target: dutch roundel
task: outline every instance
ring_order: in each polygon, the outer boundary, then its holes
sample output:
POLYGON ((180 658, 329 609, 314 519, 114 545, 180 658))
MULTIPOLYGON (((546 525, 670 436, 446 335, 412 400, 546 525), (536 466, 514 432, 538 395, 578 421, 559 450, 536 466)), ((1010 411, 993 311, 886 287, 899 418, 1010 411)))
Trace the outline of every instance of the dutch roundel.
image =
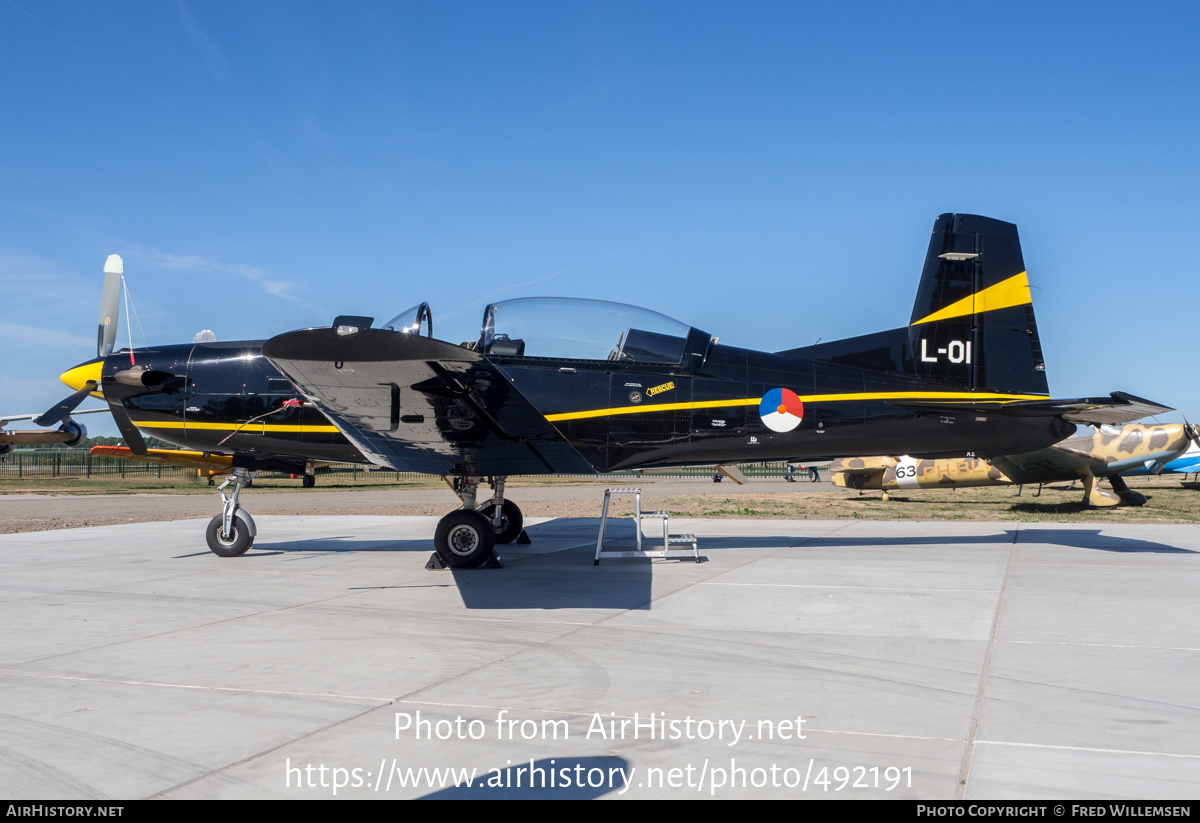
POLYGON ((788 432, 799 426, 804 414, 803 404, 795 393, 787 389, 776 388, 767 392, 761 400, 759 410, 760 417, 765 425, 774 432, 788 432))

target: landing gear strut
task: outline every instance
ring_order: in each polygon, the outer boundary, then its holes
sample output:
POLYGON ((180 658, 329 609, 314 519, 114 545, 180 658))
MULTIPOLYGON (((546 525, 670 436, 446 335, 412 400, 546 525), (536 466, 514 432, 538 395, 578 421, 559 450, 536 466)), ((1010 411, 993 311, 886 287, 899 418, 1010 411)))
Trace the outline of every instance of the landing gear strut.
POLYGON ((523 524, 523 516, 518 506, 510 500, 504 499, 505 476, 491 478, 493 493, 492 499, 482 505, 478 510, 492 523, 495 534, 495 541, 498 545, 511 543, 521 535, 523 524))
POLYGON ((494 548, 497 543, 509 543, 517 539, 522 532, 523 518, 516 504, 504 498, 505 477, 489 478, 493 491, 493 497, 479 508, 476 504, 478 488, 482 478, 475 475, 465 475, 446 480, 462 501, 462 508, 443 517, 437 527, 434 539, 436 554, 442 565, 456 569, 475 568, 487 565, 499 565, 494 556, 494 548))
POLYGON ((1124 504, 1132 506, 1142 506, 1147 502, 1147 498, 1143 493, 1130 489, 1122 476, 1116 474, 1109 477, 1110 483, 1114 492, 1118 494, 1124 504))
POLYGON ((251 546, 256 536, 256 526, 250 515, 240 508, 238 502, 241 490, 252 481, 253 474, 244 468, 235 468, 233 477, 225 481, 219 488, 223 503, 223 511, 209 522, 206 532, 206 540, 211 551, 221 557, 235 557, 244 554, 251 546), (228 498, 223 489, 232 483, 234 488, 228 498))

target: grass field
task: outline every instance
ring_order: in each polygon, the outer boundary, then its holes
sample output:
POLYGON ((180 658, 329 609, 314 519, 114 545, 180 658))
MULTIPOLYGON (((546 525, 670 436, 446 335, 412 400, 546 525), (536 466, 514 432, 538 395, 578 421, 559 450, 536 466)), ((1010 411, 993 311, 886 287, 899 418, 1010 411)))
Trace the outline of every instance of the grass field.
POLYGON ((881 493, 838 490, 831 492, 751 494, 724 497, 715 494, 649 499, 644 505, 668 510, 672 517, 695 517, 749 519, 844 519, 932 521, 997 521, 1103 523, 1200 523, 1200 490, 1185 488, 1178 483, 1139 484, 1135 487, 1149 497, 1145 507, 1120 506, 1098 510, 1084 506, 1080 489, 1066 491, 1066 484, 1044 488, 1040 496, 1034 496, 1035 489, 1026 488, 1018 498, 1015 487, 970 488, 955 490, 916 490, 902 493, 892 492, 888 501, 881 500, 881 493))
MULTIPOLYGON (((739 519, 845 519, 933 521, 994 521, 1118 523, 1200 523, 1200 488, 1184 486, 1177 477, 1133 481, 1132 487, 1148 495, 1146 506, 1091 509, 1082 505, 1082 490, 1061 484, 1044 487, 1039 497, 1035 487, 1026 487, 1018 498, 1015 487, 893 491, 886 502, 879 493, 826 488, 817 491, 802 484, 757 481, 731 495, 728 487, 695 480, 695 493, 656 494, 655 484, 645 482, 644 510, 668 510, 672 516, 739 519)), ((35 493, 59 495, 144 494, 214 495, 215 489, 203 481, 147 478, 76 478, 0 480, 0 494, 35 493)), ((327 513, 398 514, 443 514, 453 506, 453 497, 447 488, 445 504, 406 504, 401 494, 394 506, 359 509, 354 490, 384 490, 445 489, 440 478, 395 479, 381 473, 377 479, 321 478, 317 491, 345 493, 327 513)), ((598 515, 603 486, 636 484, 636 480, 600 476, 596 478, 515 477, 508 480, 511 489, 557 486, 596 487, 596 500, 532 500, 521 505, 528 517, 589 517, 598 515)), ((301 491, 301 480, 260 478, 253 484, 258 510, 272 509, 264 493, 301 491)), ((619 514, 629 514, 630 502, 621 500, 619 514)))

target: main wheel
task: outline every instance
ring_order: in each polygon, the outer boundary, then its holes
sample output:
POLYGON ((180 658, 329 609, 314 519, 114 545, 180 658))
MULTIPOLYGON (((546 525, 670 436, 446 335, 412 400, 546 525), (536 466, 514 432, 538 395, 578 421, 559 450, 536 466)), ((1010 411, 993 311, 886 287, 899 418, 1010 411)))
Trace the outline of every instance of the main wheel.
MULTIPOLYGON (((503 503, 501 509, 501 528, 495 532, 495 544, 509 544, 518 538, 523 528, 523 516, 518 506, 507 498, 503 503)), ((494 523, 494 503, 490 501, 477 509, 490 523, 494 523)))
POLYGON ((495 535, 491 522, 476 510, 457 510, 443 517, 439 523, 435 533, 435 549, 446 565, 452 568, 474 568, 480 566, 492 555, 495 543, 495 535))
POLYGON ((235 516, 232 521, 230 538, 226 539, 221 536, 223 516, 218 514, 210 522, 206 530, 206 538, 208 546, 213 553, 222 557, 235 557, 244 554, 251 546, 254 538, 250 535, 244 523, 235 516))

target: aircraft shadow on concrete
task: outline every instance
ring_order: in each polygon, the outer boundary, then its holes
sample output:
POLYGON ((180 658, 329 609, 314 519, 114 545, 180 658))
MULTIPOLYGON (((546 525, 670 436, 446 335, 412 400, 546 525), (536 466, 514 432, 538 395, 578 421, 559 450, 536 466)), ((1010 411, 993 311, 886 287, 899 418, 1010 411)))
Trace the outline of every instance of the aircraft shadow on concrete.
MULTIPOLYGON (((505 568, 430 571, 430 584, 455 585, 467 609, 573 609, 650 610, 654 564, 692 564, 692 560, 603 559, 598 567, 593 564, 598 519, 562 518, 529 527, 532 550, 516 544, 496 547, 505 568)), ((1152 541, 1103 534, 1101 529, 1026 529, 982 535, 956 536, 839 537, 833 536, 805 538, 794 534, 713 537, 700 539, 701 557, 710 552, 762 549, 887 548, 903 549, 916 546, 1006 546, 1036 543, 1121 553, 1193 554, 1197 552, 1152 541)), ((432 540, 355 540, 350 534, 255 546, 244 557, 320 552, 409 552, 432 553, 432 540)), ((606 536, 606 545, 633 543, 632 524, 617 522, 606 536)), ((653 547, 653 536, 647 536, 644 547, 653 547)), ((412 588, 411 583, 380 588, 412 588)))
POLYGON ((629 774, 629 764, 626 759, 615 756, 594 756, 578 758, 547 758, 494 768, 480 774, 469 784, 450 787, 425 795, 421 799, 594 799, 625 788, 625 776, 629 774))

